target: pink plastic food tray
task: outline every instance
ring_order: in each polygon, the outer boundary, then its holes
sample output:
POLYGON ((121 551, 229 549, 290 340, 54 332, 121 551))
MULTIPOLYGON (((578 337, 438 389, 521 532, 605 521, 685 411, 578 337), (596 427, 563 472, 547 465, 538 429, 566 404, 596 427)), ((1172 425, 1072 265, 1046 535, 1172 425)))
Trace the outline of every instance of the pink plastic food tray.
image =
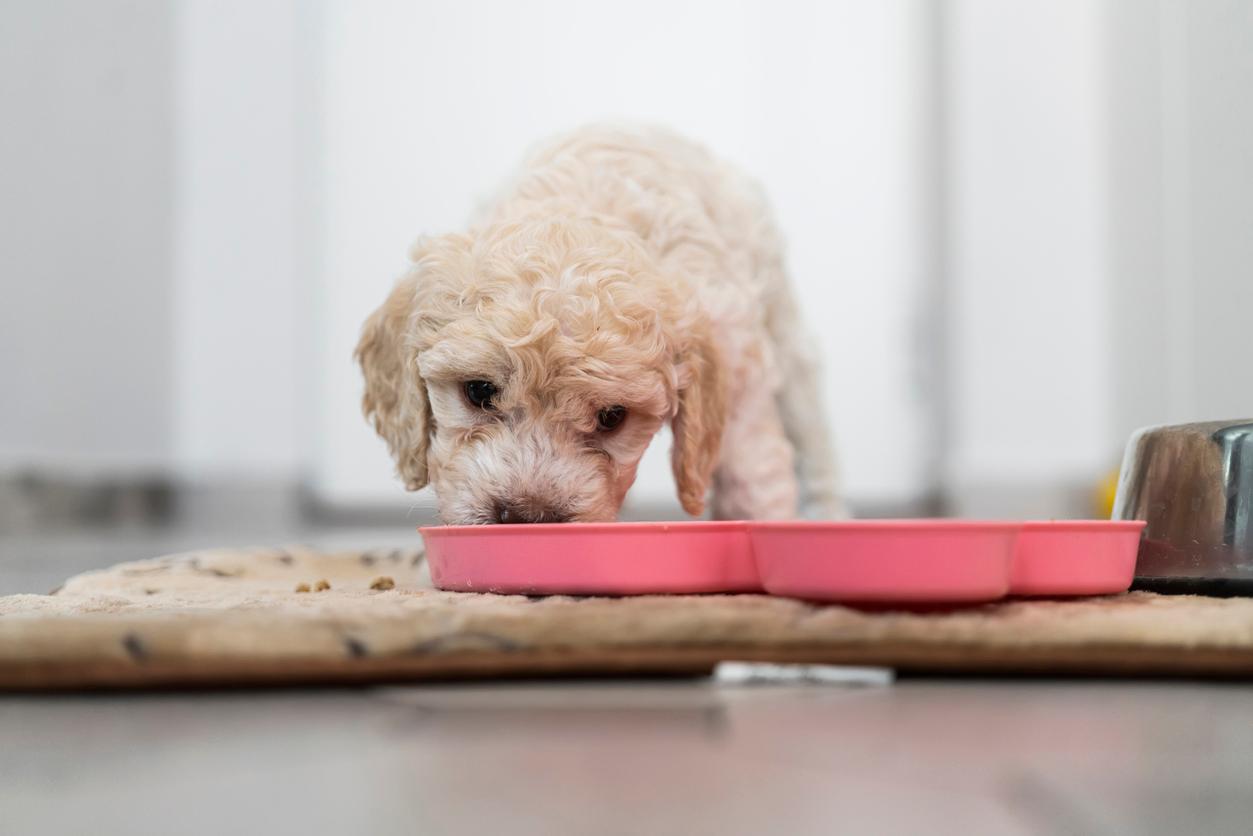
POLYGON ((594 523, 435 527, 421 528, 434 585, 444 590, 534 594, 591 594, 622 595, 660 593, 761 592, 761 588, 744 522, 692 522, 672 523, 594 523))
POLYGON ((951 520, 881 520, 829 522, 706 522, 513 525, 422 528, 433 580, 439 589, 498 593, 623 595, 661 593, 760 592, 818 600, 854 602, 951 603, 987 601, 1010 595, 1092 595, 1125 591, 1130 584, 1143 523, 1095 521, 1022 523, 951 520))
POLYGON ((1127 590, 1133 579, 1140 539, 1146 523, 1139 521, 1057 521, 1053 522, 1027 522, 1022 525, 1018 538, 1014 568, 1010 586, 1012 594, 1026 596, 1055 596, 1109 594, 1127 590))
POLYGON ((859 602, 968 602, 992 600, 1007 595, 1018 523, 947 520, 872 521, 755 523, 749 528, 762 584, 770 594, 820 600, 859 602))

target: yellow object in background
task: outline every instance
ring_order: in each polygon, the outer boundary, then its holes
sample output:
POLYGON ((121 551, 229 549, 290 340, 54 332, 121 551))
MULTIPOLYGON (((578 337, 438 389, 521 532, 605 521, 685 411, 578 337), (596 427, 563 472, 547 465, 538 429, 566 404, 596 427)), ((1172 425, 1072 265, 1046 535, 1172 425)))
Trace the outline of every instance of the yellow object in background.
POLYGON ((1119 475, 1119 469, 1114 469, 1100 483, 1094 495, 1096 518, 1103 519, 1111 519, 1117 490, 1119 475))

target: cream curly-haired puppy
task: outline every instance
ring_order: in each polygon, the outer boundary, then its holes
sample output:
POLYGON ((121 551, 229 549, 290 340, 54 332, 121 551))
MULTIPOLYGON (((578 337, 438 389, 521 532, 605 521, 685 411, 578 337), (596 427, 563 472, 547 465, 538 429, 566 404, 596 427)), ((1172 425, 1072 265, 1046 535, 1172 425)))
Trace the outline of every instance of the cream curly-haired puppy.
POLYGON ((535 154, 501 197, 469 231, 420 240, 411 251, 412 264, 383 305, 367 321, 356 353, 365 375, 364 411, 388 445, 408 490, 434 485, 441 517, 447 523, 614 521, 650 440, 667 421, 673 431, 672 463, 679 499, 687 513, 700 515, 711 487, 714 517, 764 519, 841 515, 827 427, 820 404, 818 375, 785 272, 780 238, 756 185, 691 142, 658 129, 594 127, 560 137, 535 154))

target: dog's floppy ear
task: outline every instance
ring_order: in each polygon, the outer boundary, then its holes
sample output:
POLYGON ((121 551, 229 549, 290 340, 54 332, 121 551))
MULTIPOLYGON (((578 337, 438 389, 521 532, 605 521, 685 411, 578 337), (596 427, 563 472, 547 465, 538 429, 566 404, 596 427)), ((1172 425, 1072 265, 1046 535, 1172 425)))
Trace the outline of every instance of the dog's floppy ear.
POLYGON ((681 504, 689 514, 698 515, 704 511, 705 499, 718 458, 725 423, 727 399, 725 371, 708 326, 704 325, 689 335, 691 340, 681 360, 685 368, 681 374, 678 409, 672 421, 673 438, 672 467, 681 504))
POLYGON ((407 490, 418 490, 428 483, 427 457, 430 434, 433 429, 431 412, 424 383, 418 371, 417 351, 411 340, 417 278, 411 274, 400 280, 384 304, 366 320, 355 354, 365 375, 365 389, 362 401, 363 413, 386 442, 407 490))

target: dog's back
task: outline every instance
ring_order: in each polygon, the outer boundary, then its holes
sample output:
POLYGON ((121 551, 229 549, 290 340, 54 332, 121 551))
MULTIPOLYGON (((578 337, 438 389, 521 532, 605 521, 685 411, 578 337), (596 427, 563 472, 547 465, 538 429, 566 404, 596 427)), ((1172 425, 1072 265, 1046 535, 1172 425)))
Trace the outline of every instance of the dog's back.
POLYGON ((832 449, 820 391, 817 355, 803 324, 785 268, 782 241, 761 188, 739 169, 716 158, 700 144, 659 127, 594 125, 551 139, 532 154, 517 178, 489 209, 488 220, 505 221, 540 204, 558 211, 596 218, 632 233, 646 247, 664 273, 693 287, 713 322, 732 386, 731 402, 742 401, 746 389, 772 392, 783 428, 796 453, 795 464, 800 484, 799 511, 806 516, 822 518, 842 516, 832 449))

